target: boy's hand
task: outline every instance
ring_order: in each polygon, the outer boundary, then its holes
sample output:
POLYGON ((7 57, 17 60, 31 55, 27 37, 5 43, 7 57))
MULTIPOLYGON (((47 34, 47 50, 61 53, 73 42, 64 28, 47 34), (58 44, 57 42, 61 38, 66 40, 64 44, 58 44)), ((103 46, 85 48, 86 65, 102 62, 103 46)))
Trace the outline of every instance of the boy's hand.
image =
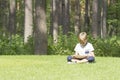
POLYGON ((74 55, 71 57, 76 58, 84 58, 88 56, 84 55, 74 55))
POLYGON ((91 56, 95 57, 94 56, 94 52, 89 52, 91 53, 87 54, 88 57, 91 56))

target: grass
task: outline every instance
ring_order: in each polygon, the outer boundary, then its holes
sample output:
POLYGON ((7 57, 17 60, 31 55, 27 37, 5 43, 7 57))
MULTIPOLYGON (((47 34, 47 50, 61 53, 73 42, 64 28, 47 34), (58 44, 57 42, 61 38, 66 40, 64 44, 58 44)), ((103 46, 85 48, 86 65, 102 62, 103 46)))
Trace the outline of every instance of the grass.
POLYGON ((66 56, 57 56, 53 55, 51 56, 0 56, 0 80, 119 80, 120 78, 120 70, 119 72, 120 66, 120 58, 110 57, 96 57, 96 63, 86 64, 67 64, 66 60, 66 56))

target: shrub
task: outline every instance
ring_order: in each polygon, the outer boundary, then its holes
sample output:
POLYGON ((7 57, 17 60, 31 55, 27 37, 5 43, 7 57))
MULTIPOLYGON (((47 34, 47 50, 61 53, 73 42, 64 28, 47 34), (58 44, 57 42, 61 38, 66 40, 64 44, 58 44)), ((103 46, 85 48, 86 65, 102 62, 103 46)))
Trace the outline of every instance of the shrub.
POLYGON ((27 54, 31 54, 32 51, 30 50, 33 50, 33 47, 29 46, 33 44, 30 44, 30 40, 29 43, 24 45, 23 39, 24 38, 17 34, 15 35, 10 36, 12 37, 4 36, 1 35, 0 44, 0 54, 3 55, 20 55, 27 54))
MULTIPOLYGON (((116 36, 111 37, 104 39, 99 38, 95 39, 90 36, 88 36, 88 41, 92 43, 95 49, 95 55, 98 56, 113 56, 113 57, 115 56, 120 57, 120 38, 116 36)), ((49 39, 48 42, 48 54, 57 55, 70 55, 74 53, 74 52, 73 50, 76 44, 77 42, 78 44, 78 41, 76 35, 72 33, 70 33, 69 37, 68 37, 64 35, 59 36, 58 39, 58 43, 55 45, 53 44, 52 39, 51 37, 47 38, 49 39)))
POLYGON ((120 51, 120 45, 118 37, 114 36, 113 37, 104 39, 98 38, 100 39, 94 40, 94 44, 93 42, 95 48, 95 52, 97 56, 116 56, 120 57, 120 53, 119 55, 120 51))
POLYGON ((65 35, 60 35, 58 38, 58 43, 57 44, 53 44, 53 40, 52 37, 49 37, 48 40, 48 54, 55 55, 53 54, 57 55, 55 54, 60 55, 69 55, 73 54, 73 50, 77 42, 77 38, 76 38, 75 34, 71 33, 69 33, 69 37, 65 35))

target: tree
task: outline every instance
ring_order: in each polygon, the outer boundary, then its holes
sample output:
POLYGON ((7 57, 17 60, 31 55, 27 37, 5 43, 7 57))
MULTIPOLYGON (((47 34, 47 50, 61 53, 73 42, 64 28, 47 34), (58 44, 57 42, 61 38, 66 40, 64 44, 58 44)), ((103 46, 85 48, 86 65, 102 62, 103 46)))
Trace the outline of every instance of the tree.
POLYGON ((75 34, 78 35, 80 31, 80 18, 81 14, 80 5, 80 0, 75 0, 75 24, 74 28, 75 30, 75 34))
POLYGON ((52 22, 53 26, 53 42, 56 43, 57 43, 58 39, 58 22, 59 24, 58 19, 58 11, 57 7, 58 3, 59 0, 51 0, 53 1, 52 4, 53 4, 52 7, 52 15, 53 13, 52 18, 52 20, 53 24, 52 22))
POLYGON ((102 14, 103 12, 102 16, 101 14, 102 20, 101 33, 101 37, 104 38, 106 37, 107 33, 106 23, 107 11, 107 0, 102 0, 102 14))
POLYGON ((35 22, 36 20, 35 27, 35 41, 34 39, 35 43, 35 54, 39 55, 43 55, 47 54, 47 33, 46 18, 45 7, 46 3, 45 5, 46 1, 47 0, 36 0, 35 5, 35 15, 36 13, 35 22))
POLYGON ((98 0, 93 0, 92 7, 92 34, 94 38, 97 38, 98 36, 98 0))
POLYGON ((69 31, 70 25, 70 18, 69 9, 69 5, 70 1, 68 0, 62 0, 62 15, 63 21, 62 19, 63 29, 63 34, 67 35, 69 31))
POLYGON ((91 8, 90 4, 90 0, 85 0, 85 16, 84 20, 85 18, 84 25, 85 29, 84 30, 88 32, 89 31, 90 23, 90 8, 91 8))
POLYGON ((14 24, 16 24, 15 20, 16 16, 16 0, 10 0, 10 4, 9 17, 9 22, 8 31, 10 32, 10 36, 11 35, 16 33, 16 25, 14 24))
POLYGON ((32 0, 25 0, 25 22, 24 29, 25 27, 24 32, 24 43, 27 43, 28 41, 28 37, 31 36, 32 36, 33 30, 33 22, 32 9, 32 0))
POLYGON ((6 0, 2 1, 4 0, 0 0, 0 35, 5 34, 3 33, 7 33, 5 32, 8 27, 9 20, 8 16, 9 17, 8 13, 9 9, 8 4, 9 2, 6 0))

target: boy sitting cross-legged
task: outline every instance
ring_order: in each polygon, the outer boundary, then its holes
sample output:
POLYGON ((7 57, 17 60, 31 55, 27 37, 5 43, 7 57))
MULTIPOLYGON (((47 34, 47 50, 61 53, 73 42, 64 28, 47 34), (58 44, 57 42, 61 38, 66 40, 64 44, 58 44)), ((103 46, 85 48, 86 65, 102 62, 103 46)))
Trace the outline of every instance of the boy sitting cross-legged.
POLYGON ((94 52, 94 48, 93 48, 92 44, 87 41, 87 36, 86 32, 81 32, 78 37, 79 41, 79 42, 75 47, 74 49, 75 53, 75 54, 67 57, 68 64, 69 63, 73 62, 76 63, 81 63, 90 62, 94 62, 95 58, 94 52))

